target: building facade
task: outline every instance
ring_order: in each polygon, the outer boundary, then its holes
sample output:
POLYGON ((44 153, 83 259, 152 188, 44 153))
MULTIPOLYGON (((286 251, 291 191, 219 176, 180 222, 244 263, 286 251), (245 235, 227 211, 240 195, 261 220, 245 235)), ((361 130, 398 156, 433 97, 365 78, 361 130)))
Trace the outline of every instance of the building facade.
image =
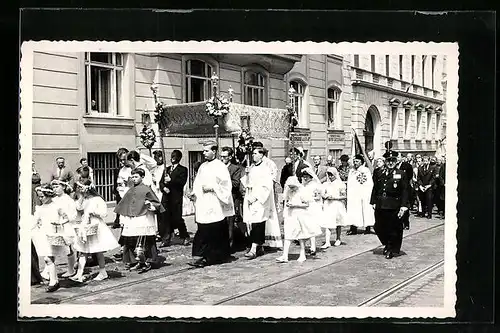
MULTIPOLYGON (((43 181, 47 180, 58 156, 65 157, 70 168, 76 170, 81 157, 87 157, 94 172, 98 189, 107 201, 113 201, 114 177, 119 164, 114 153, 121 147, 146 150, 141 146, 139 135, 146 117, 155 107, 150 87, 153 82, 158 83, 158 98, 167 105, 204 101, 212 95, 211 75, 218 74, 220 92, 225 94, 233 90, 233 102, 268 108, 284 109, 292 102, 298 116, 299 124, 292 138, 294 144, 303 147, 309 159, 314 155, 339 157, 344 153, 350 153, 353 128, 367 150, 372 150, 380 156, 385 141, 392 140, 395 150, 433 153, 444 130, 443 93, 439 76, 442 71, 442 58, 430 56, 421 63, 422 56, 389 57, 364 55, 276 55, 225 54, 79 53, 34 52, 33 67, 33 157, 43 181), (292 101, 287 100, 290 85, 295 91, 292 101)), ((183 164, 188 166, 191 184, 193 178, 192 165, 202 159, 200 138, 167 136, 164 141, 168 155, 174 148, 183 151, 183 164)), ((270 156, 281 169, 289 146, 286 140, 264 140, 263 144, 270 148, 270 156)), ((235 137, 221 136, 220 146, 234 146, 235 137)))

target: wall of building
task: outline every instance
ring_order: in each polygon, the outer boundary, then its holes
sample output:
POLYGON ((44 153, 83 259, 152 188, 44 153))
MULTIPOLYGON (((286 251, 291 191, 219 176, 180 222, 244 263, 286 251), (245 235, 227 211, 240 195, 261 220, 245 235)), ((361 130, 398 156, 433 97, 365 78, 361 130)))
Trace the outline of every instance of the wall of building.
POLYGON ((55 157, 64 156, 67 160, 67 164, 71 167, 77 165, 80 157, 80 140, 79 131, 82 108, 80 97, 81 92, 78 88, 80 80, 79 73, 79 59, 77 53, 34 52, 33 63, 33 117, 32 130, 33 158, 43 181, 49 180, 50 174, 55 165, 55 157))

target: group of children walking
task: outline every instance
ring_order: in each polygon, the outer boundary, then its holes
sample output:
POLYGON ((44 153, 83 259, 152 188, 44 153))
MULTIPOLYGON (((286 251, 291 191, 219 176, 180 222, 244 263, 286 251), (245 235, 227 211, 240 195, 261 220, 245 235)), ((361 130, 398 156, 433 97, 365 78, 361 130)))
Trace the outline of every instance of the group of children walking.
POLYGON ((308 167, 301 171, 301 182, 296 176, 292 176, 287 179, 284 190, 284 199, 285 205, 283 213, 284 221, 284 246, 282 255, 275 260, 281 263, 289 262, 289 248, 292 241, 298 241, 300 245, 300 252, 298 262, 306 261, 305 242, 310 240, 310 255, 314 256, 316 252, 316 237, 321 235, 323 228, 325 233, 325 244, 321 245, 322 249, 330 248, 331 230, 336 229, 336 239, 334 246, 341 245, 340 235, 342 226, 346 226, 346 185, 340 178, 338 171, 335 167, 328 167, 327 172, 327 181, 322 184, 312 168, 308 167))

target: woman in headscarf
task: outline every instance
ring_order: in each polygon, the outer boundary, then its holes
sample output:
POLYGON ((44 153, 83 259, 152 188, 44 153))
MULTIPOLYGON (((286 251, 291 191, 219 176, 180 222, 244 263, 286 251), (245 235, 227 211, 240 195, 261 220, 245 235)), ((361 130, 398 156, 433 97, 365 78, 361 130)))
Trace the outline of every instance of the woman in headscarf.
POLYGON ((306 260, 305 247, 305 241, 317 235, 322 231, 312 222, 312 219, 307 210, 309 206, 310 201, 306 194, 303 186, 296 176, 290 176, 285 183, 284 194, 284 198, 285 204, 283 212, 284 222, 284 243, 282 255, 276 259, 277 262, 284 263, 288 262, 289 248, 293 240, 298 240, 300 245, 300 253, 297 262, 302 262, 306 260))
POLYGON ((327 180, 323 185, 322 198, 323 196, 323 217, 320 224, 325 230, 325 244, 320 248, 324 249, 329 248, 331 244, 330 241, 331 233, 330 229, 336 229, 336 240, 333 246, 341 246, 341 241, 340 236, 342 227, 346 222, 346 209, 344 201, 346 197, 346 185, 340 178, 338 171, 335 167, 329 167, 327 170, 327 180))
POLYGON ((302 170, 302 183, 304 187, 304 198, 309 204, 307 208, 308 224, 313 231, 314 229, 314 235, 310 237, 311 246, 310 249, 310 256, 316 256, 316 237, 322 233, 318 222, 323 219, 322 202, 321 191, 322 193, 322 185, 315 172, 310 166, 302 170))
POLYGON ((99 272, 93 281, 101 281, 109 278, 105 269, 105 262, 104 253, 119 247, 118 243, 112 232, 103 220, 107 214, 107 207, 106 203, 96 190, 89 178, 82 183, 77 182, 78 190, 77 210, 83 211, 82 220, 78 229, 77 236, 74 245, 75 249, 80 253, 78 260, 78 269, 76 275, 70 279, 79 282, 83 282, 83 274, 88 254, 96 254, 97 259, 99 266, 99 272))
POLYGON ((55 263, 55 256, 65 256, 69 254, 70 250, 65 240, 66 234, 63 226, 69 222, 68 216, 64 212, 53 200, 55 194, 49 183, 36 188, 37 194, 43 205, 36 207, 34 214, 34 224, 32 230, 32 239, 37 251, 39 255, 44 256, 49 278, 49 285, 46 292, 53 292, 59 289, 59 283, 55 263))

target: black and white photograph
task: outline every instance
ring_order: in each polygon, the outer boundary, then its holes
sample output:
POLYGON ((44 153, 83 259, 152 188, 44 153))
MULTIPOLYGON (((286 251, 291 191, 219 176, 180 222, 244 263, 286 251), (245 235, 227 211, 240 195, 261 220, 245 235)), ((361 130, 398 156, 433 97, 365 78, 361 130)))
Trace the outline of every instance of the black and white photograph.
POLYGON ((458 43, 383 42, 365 43, 263 42, 40 42, 24 42, 21 49, 19 292, 19 317, 44 317, 145 317, 204 318, 215 317, 280 318, 405 317, 446 318, 455 316, 457 197, 458 43))

